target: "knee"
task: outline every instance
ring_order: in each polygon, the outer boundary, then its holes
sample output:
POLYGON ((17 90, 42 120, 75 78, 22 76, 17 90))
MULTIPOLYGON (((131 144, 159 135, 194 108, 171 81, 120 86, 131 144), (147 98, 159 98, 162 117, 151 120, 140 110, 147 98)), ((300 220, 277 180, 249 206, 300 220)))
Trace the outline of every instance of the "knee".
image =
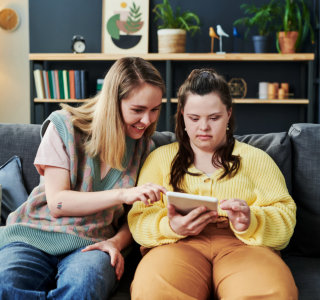
POLYGON ((273 299, 282 300, 298 300, 298 290, 294 282, 291 283, 289 282, 278 281, 271 284, 260 282, 256 282, 256 284, 251 284, 233 285, 237 288, 231 288, 229 285, 229 288, 220 289, 217 294, 219 299, 229 300, 260 299, 266 299, 275 300, 273 299))
POLYGON ((294 280, 291 281, 293 282, 289 282, 286 284, 282 284, 280 281, 276 287, 274 292, 275 296, 273 299, 294 300, 298 299, 298 290, 294 282, 294 280))
POLYGON ((151 294, 153 300, 168 299, 175 299, 179 300, 192 299, 202 300, 207 299, 210 294, 211 283, 210 282, 210 276, 204 276, 207 278, 203 279, 191 272, 183 272, 174 266, 170 268, 170 264, 164 264, 163 267, 156 264, 146 266, 146 264, 140 264, 138 267, 131 285, 131 299, 136 300, 149 300, 151 294))
POLYGON ((58 290, 61 289, 66 289, 70 295, 81 295, 81 299, 103 299, 109 295, 116 284, 116 277, 114 268, 111 264, 109 255, 98 250, 99 253, 92 253, 83 261, 76 265, 68 266, 59 270, 57 285, 58 290))

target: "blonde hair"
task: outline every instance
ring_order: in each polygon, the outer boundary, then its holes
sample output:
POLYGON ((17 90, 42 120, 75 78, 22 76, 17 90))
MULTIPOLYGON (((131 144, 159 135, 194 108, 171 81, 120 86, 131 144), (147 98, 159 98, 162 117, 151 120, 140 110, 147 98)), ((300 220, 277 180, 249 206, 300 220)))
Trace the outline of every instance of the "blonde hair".
MULTIPOLYGON (((160 74, 156 68, 150 63, 139 57, 125 57, 116 61, 105 76, 103 86, 101 92, 84 104, 78 107, 73 107, 68 105, 62 104, 62 108, 71 113, 74 126, 83 132, 86 136, 85 149, 89 156, 94 157, 100 154, 100 159, 108 165, 119 170, 123 169, 122 163, 126 148, 125 137, 125 128, 121 111, 121 100, 128 97, 131 91, 135 88, 144 83, 148 83, 161 89, 164 94, 164 83, 160 74)), ((151 136, 156 127, 156 122, 148 127, 144 135, 146 139, 151 136)))

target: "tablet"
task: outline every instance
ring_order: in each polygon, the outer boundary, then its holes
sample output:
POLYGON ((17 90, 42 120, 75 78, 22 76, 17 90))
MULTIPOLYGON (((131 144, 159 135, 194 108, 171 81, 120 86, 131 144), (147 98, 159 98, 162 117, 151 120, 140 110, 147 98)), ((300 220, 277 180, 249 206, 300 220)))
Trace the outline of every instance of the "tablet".
POLYGON ((208 208, 206 209, 213 210, 217 210, 217 206, 218 202, 217 198, 205 196, 176 192, 167 191, 166 195, 168 204, 171 204, 175 206, 176 210, 180 213, 184 215, 188 213, 195 208, 199 207, 200 206, 204 206, 208 208))

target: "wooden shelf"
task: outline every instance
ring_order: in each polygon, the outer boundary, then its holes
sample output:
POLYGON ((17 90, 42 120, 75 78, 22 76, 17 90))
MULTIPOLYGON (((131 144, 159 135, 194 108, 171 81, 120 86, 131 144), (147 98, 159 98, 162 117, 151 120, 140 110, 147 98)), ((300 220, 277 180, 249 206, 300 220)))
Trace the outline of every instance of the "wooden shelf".
MULTIPOLYGON (((276 99, 265 100, 263 99, 233 99, 233 103, 238 104, 309 104, 309 100, 307 99, 280 99, 282 100, 276 99)), ((36 103, 82 103, 87 101, 90 99, 43 99, 35 98, 34 101, 36 103)), ((177 103, 177 98, 172 98, 170 103, 177 103)), ((167 99, 163 98, 162 100, 163 104, 167 102, 167 99)))
POLYGON ((233 99, 233 103, 240 104, 309 104, 309 100, 307 99, 265 99, 233 99))
POLYGON ((36 103, 82 103, 87 101, 90 99, 43 99, 35 98, 34 101, 36 103))
MULTIPOLYGON (((233 99, 233 103, 238 104, 309 104, 309 100, 307 99, 262 99, 252 99, 246 98, 244 99, 233 99)), ((171 103, 178 103, 177 98, 172 98, 171 101, 171 103)), ((162 102, 166 103, 167 101, 167 99, 163 99, 162 102)))
MULTIPOLYGON (((315 57, 314 53, 297 53, 289 54, 267 53, 228 53, 224 54, 208 53, 169 53, 165 54, 159 53, 149 53, 147 54, 130 54, 130 56, 138 56, 151 61, 162 61, 166 60, 181 61, 194 61, 198 60, 207 61, 312 61, 315 57)), ((129 55, 119 54, 87 53, 79 54, 67 53, 33 53, 29 55, 29 60, 36 61, 113 61, 129 55)))
MULTIPOLYGON (((91 62, 112 62, 127 56, 138 56, 152 62, 157 61, 163 65, 164 64, 167 85, 166 94, 170 96, 175 95, 172 86, 174 75, 175 63, 179 62, 204 62, 208 65, 213 65, 217 62, 224 63, 232 62, 243 63, 252 68, 256 68, 255 62, 266 63, 270 62, 297 63, 307 67, 301 74, 300 86, 307 86, 307 91, 298 96, 305 98, 303 99, 266 99, 266 100, 255 98, 233 99, 234 105, 262 105, 274 105, 278 104, 283 105, 298 105, 300 112, 300 122, 308 121, 313 123, 315 100, 314 102, 312 75, 314 67, 315 53, 296 53, 290 54, 268 53, 228 53, 224 54, 210 53, 175 53, 117 54, 93 53, 74 54, 74 53, 29 53, 30 69, 32 71, 36 68, 38 64, 44 68, 54 68, 57 62, 60 66, 68 63, 69 69, 74 63, 74 69, 79 63, 86 62, 89 66, 91 62)), ((44 120, 49 110, 49 103, 82 103, 88 101, 88 99, 44 99, 34 98, 35 94, 33 75, 30 71, 31 81, 31 95, 30 99, 31 111, 31 119, 34 123, 36 112, 35 106, 39 105, 43 105, 44 109, 40 111, 41 117, 44 120)), ((177 98, 171 98, 169 103, 164 97, 162 101, 166 107, 165 114, 166 130, 172 130, 171 122, 173 110, 175 106, 170 103, 177 103, 177 98)), ((260 110, 265 108, 262 108, 266 106, 260 106, 260 110)))

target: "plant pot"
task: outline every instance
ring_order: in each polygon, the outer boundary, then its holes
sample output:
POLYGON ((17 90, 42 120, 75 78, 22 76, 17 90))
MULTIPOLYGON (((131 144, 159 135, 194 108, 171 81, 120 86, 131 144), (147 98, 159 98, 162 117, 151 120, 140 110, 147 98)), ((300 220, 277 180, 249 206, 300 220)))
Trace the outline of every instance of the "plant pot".
POLYGON ((186 39, 186 31, 182 29, 159 29, 158 32, 158 52, 161 53, 184 53, 185 51, 186 39))
POLYGON ((263 36, 257 35, 258 36, 253 36, 252 38, 254 46, 254 49, 255 53, 267 53, 268 51, 268 38, 267 36, 263 36))
POLYGON ((296 49, 296 43, 299 34, 298 31, 289 31, 287 32, 280 32, 278 33, 278 37, 279 45, 281 53, 295 53, 296 49))

